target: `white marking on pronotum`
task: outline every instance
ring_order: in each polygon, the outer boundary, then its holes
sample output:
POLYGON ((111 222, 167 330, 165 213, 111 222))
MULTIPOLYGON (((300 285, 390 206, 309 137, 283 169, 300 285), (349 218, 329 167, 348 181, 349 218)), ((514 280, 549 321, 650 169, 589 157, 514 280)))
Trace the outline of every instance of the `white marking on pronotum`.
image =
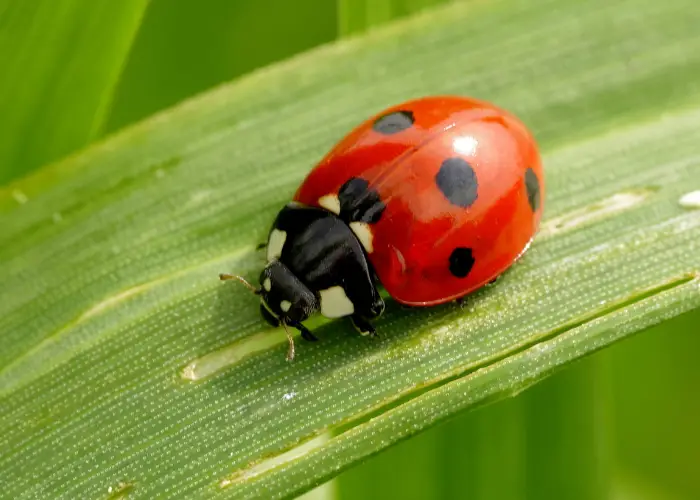
POLYGON ((334 194, 329 194, 321 197, 318 201, 319 205, 336 214, 340 214, 340 202, 338 196, 334 194))
POLYGON ((369 253, 373 253, 373 235, 371 227, 367 223, 363 222, 351 222, 349 225, 352 230, 355 234, 365 249, 369 253))
POLYGON ((283 312, 287 312, 290 310, 291 306, 292 305, 290 301, 286 300, 282 300, 280 304, 280 308, 283 312))
POLYGON ((286 232, 278 229, 273 229, 270 234, 267 247, 267 258, 268 262, 269 262, 280 257, 286 240, 287 234, 286 232))
POLYGON ((700 208, 700 190, 696 190, 698 191, 693 191, 685 194, 679 199, 679 203, 682 207, 687 208, 700 208))
POLYGON ((263 288, 268 292, 272 291, 271 290, 271 282, 270 278, 265 278, 263 282, 263 288))
POLYGON ((321 314, 328 318, 337 318, 353 314, 354 312, 354 306, 347 296, 344 289, 340 286, 334 286, 320 292, 321 314))

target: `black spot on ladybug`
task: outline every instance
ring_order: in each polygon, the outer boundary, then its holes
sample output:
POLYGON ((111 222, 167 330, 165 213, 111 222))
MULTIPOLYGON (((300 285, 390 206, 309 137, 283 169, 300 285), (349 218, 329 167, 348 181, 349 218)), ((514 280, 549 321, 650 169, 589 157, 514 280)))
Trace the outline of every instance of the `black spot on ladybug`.
POLYGON ((449 258, 449 269, 452 275, 459 278, 463 278, 467 276, 471 270, 475 262, 470 248, 460 247, 456 247, 452 252, 449 258))
POLYGON ((469 207, 476 201, 477 197, 478 183, 475 172, 469 163, 464 159, 457 157, 453 157, 443 161, 435 179, 437 186, 450 203, 465 208, 469 207))
POLYGON ((388 135, 400 132, 409 128, 414 124, 414 117, 412 112, 407 110, 403 110, 390 113, 382 116, 375 120, 373 124, 373 129, 382 134, 388 135))
POLYGON ((381 200, 377 191, 369 189, 369 184, 366 180, 353 177, 344 183, 339 190, 338 198, 340 203, 340 218, 348 222, 358 222, 375 223, 379 221, 386 207, 381 200))
POLYGON ((525 173, 525 184, 527 193, 528 201, 533 211, 537 211, 539 207, 540 203, 540 187, 538 178, 532 168, 528 168, 525 173))

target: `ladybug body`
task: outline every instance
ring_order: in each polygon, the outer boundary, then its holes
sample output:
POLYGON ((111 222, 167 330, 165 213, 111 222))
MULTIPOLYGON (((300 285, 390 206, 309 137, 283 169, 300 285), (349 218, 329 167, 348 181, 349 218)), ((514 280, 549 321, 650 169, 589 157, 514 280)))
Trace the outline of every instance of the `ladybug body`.
POLYGON ((316 310, 329 317, 350 316, 362 333, 374 333, 370 320, 379 316, 385 307, 375 288, 379 282, 396 302, 411 306, 430 306, 459 299, 498 277, 525 252, 538 228, 543 207, 544 180, 539 151, 532 135, 515 116, 489 103, 465 97, 437 96, 408 101, 391 107, 360 124, 344 138, 317 164, 298 188, 291 203, 281 211, 271 229, 267 245, 268 265, 260 276, 263 314, 271 324, 278 322, 299 328, 306 339, 313 336, 299 324, 316 310), (265 280, 274 281, 270 270, 281 265, 294 275, 299 283, 272 283, 267 292, 265 280), (305 297, 304 306, 295 306, 295 297, 305 297), (283 309, 295 312, 291 319, 283 309))

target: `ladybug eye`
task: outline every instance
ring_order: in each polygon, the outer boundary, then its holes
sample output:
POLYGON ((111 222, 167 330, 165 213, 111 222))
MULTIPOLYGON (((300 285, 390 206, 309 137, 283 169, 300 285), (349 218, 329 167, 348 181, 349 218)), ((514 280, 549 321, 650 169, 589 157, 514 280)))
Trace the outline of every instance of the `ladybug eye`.
POLYGON ((261 315, 271 326, 275 327, 279 326, 280 322, 278 318, 272 314, 272 313, 268 308, 264 301, 261 301, 260 307, 260 311, 261 315))

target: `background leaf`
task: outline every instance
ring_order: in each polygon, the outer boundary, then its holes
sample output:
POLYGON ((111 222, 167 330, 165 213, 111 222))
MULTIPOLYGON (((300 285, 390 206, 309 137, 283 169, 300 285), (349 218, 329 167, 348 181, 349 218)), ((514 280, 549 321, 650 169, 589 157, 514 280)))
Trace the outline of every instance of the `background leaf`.
POLYGON ((200 0, 196 2, 184 2, 177 0, 152 0, 116 92, 115 101, 106 126, 109 133, 177 103, 190 96, 262 66, 277 61, 336 38, 336 7, 334 2, 326 0, 267 0, 263 2, 252 2, 248 0, 200 0))
POLYGON ((45 164, 59 159, 87 145, 101 133, 120 73, 148 2, 144 0, 121 0, 117 2, 86 0, 35 0, 27 2, 4 0, 0 4, 0 66, 3 76, 0 83, 0 184, 45 164))
POLYGON ((340 475, 334 482, 337 499, 379 499, 395 494, 403 498, 468 498, 473 500, 551 498, 574 498, 656 500, 690 500, 698 497, 700 481, 695 473, 700 435, 697 431, 698 399, 693 396, 700 374, 690 358, 697 352, 700 309, 696 309, 571 365, 517 396, 460 415, 411 439, 404 441, 340 475))
POLYGON ((286 495, 309 488, 357 461, 454 414, 517 393, 562 366, 637 331, 700 306, 697 273, 700 212, 679 206, 678 200, 698 179, 694 129, 700 120, 697 88, 700 9, 688 2, 543 2, 537 5, 505 0, 488 4, 451 6, 272 67, 155 117, 80 155, 11 185, 0 194, 0 274, 12 294, 0 304, 1 351, 0 394, 3 455, 0 460, 9 496, 92 497, 120 488, 142 497, 286 495), (291 366, 284 361, 284 334, 266 329, 247 291, 218 283, 217 272, 233 270, 255 277, 263 260, 253 246, 263 239, 272 217, 316 159, 355 123, 388 104, 424 93, 462 92, 491 100, 516 112, 533 128, 543 147, 549 191, 544 227, 526 258, 497 284, 474 295, 465 311, 453 305, 409 312, 392 305, 379 326, 383 338, 376 343, 357 337, 345 323, 315 321, 322 343, 299 345, 299 358, 291 366))
POLYGON ((341 36, 347 36, 365 31, 369 28, 379 26, 392 20, 447 2, 445 0, 337 0, 338 18, 338 31, 341 36))

